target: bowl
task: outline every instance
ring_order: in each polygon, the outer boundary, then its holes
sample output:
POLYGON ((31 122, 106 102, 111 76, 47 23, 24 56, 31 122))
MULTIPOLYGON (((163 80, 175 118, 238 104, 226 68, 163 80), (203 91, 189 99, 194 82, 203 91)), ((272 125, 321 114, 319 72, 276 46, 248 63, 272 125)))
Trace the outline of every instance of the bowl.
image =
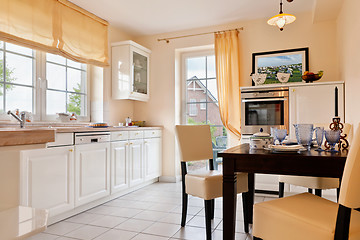
POLYGON ((302 75, 302 79, 307 83, 319 80, 319 78, 320 80, 322 76, 318 74, 312 74, 310 75, 302 75))

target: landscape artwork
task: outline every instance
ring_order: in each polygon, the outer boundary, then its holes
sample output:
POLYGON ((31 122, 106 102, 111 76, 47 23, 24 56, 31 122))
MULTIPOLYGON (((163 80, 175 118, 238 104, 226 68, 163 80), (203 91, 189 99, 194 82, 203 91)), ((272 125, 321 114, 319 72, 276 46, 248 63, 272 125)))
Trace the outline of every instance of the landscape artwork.
POLYGON ((281 83, 277 78, 277 73, 286 73, 290 74, 289 82, 303 82, 301 77, 304 72, 308 70, 308 48, 304 48, 302 49, 296 49, 276 51, 271 52, 253 53, 253 69, 252 73, 267 74, 265 82, 262 84, 270 84, 281 83))

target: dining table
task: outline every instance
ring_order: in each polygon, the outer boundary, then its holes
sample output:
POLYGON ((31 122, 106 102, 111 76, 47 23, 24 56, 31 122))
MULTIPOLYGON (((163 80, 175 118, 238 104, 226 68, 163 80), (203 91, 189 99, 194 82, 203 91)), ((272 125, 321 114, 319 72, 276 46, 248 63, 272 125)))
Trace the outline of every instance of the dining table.
POLYGON ((245 143, 228 149, 222 152, 218 153, 218 156, 223 158, 223 240, 231 240, 235 239, 236 210, 237 200, 236 186, 237 180, 236 172, 244 172, 248 173, 248 192, 244 192, 247 205, 247 211, 243 213, 245 217, 251 225, 253 218, 253 214, 255 173, 268 174, 290 175, 299 176, 326 177, 337 178, 341 179, 347 155, 347 150, 343 150, 338 152, 331 152, 325 151, 319 152, 312 148, 310 150, 291 152, 275 152, 271 150, 261 149, 250 149, 249 144, 245 143))

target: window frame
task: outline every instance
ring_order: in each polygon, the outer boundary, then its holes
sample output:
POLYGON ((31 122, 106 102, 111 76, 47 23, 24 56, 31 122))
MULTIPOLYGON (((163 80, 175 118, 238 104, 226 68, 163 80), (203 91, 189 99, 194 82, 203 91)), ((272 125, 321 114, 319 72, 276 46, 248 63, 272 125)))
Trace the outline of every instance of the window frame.
MULTIPOLYGON (((47 89, 46 68, 46 53, 38 50, 33 49, 33 91, 33 112, 32 110, 33 117, 33 121, 36 122, 42 121, 47 122, 56 121, 57 115, 46 115, 46 93, 47 89)), ((85 116, 78 116, 77 120, 80 122, 90 122, 90 113, 91 91, 90 87, 91 76, 90 65, 86 64, 86 69, 85 67, 86 75, 86 86, 85 95, 86 97, 85 116)), ((11 121, 11 119, 4 109, 4 113, 0 113, 0 121, 11 121)), ((30 87, 29 85, 19 84, 14 84, 12 85, 30 87)), ((8 52, 17 54, 21 56, 23 54, 10 51, 6 51, 8 52)), ((3 51, 5 55, 5 49, 0 50, 3 51)), ((5 44, 7 42, 3 41, 5 44)), ((6 62, 4 62, 5 67, 6 62)))

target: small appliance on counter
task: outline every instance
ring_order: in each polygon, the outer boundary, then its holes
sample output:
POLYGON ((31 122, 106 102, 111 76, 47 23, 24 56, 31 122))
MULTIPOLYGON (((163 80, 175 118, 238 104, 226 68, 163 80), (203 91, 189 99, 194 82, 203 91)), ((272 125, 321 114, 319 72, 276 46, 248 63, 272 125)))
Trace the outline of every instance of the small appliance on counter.
POLYGON ((250 137, 250 149, 262 149, 266 148, 270 145, 273 144, 273 137, 268 133, 263 132, 263 130, 264 129, 260 128, 260 132, 258 132, 254 134, 250 137))
POLYGON ((89 127, 96 128, 105 128, 109 127, 107 123, 91 123, 87 126, 89 127))

